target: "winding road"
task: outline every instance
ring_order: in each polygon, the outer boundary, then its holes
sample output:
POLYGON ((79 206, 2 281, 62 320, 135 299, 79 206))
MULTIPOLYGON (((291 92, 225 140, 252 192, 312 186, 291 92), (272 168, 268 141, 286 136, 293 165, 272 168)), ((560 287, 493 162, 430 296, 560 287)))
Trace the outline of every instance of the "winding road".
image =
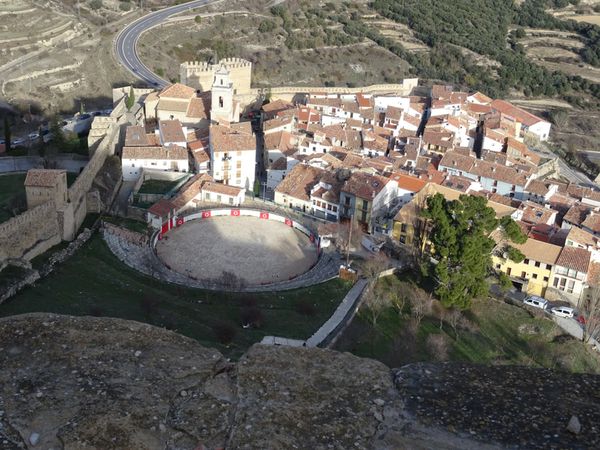
POLYGON ((177 5, 150 13, 133 22, 123 29, 117 36, 115 40, 115 54, 118 62, 137 78, 152 87, 162 88, 170 84, 170 82, 160 77, 154 73, 142 62, 137 53, 137 43, 141 35, 146 31, 164 22, 172 16, 189 10, 214 3, 220 0, 194 0, 186 3, 177 5))

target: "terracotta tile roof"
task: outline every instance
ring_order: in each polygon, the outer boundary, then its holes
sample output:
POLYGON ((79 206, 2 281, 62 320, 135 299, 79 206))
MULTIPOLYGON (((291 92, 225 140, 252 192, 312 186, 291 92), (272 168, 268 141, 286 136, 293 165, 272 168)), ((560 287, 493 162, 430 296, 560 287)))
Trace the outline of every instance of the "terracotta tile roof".
POLYGON ((265 133, 267 133, 274 129, 291 125, 293 125, 294 121, 294 117, 277 117, 272 119, 264 121, 263 124, 263 129, 265 133))
POLYGON ((280 132, 270 133, 264 136, 264 144, 265 150, 273 150, 277 149, 285 153, 291 150, 297 150, 297 145, 295 144, 296 138, 290 132, 286 131, 278 131, 280 132))
POLYGON ((476 92, 472 94, 468 96, 471 97, 478 102, 484 104, 488 104, 490 103, 494 100, 481 92, 476 92))
POLYGON ((168 214, 176 209, 175 205, 170 201, 165 199, 161 199, 150 207, 148 211, 152 214, 160 217, 164 217, 168 216, 168 214))
POLYGON ((536 116, 503 100, 494 100, 491 104, 492 108, 497 111, 508 116, 512 117, 520 122, 524 125, 528 127, 540 122, 544 120, 536 116))
POLYGON ((542 181, 537 179, 531 179, 525 187, 525 191, 532 194, 543 197, 547 195, 549 191, 549 185, 542 181))
POLYGON ((556 263, 559 266, 575 270, 582 273, 587 273, 590 261, 590 252, 584 249, 567 246, 562 249, 562 250, 556 263))
POLYGON ((186 113, 187 117, 198 119, 205 119, 209 118, 211 105, 211 99, 210 92, 206 92, 208 93, 204 93, 199 97, 195 97, 190 100, 186 113))
POLYGON ((443 186, 457 190, 466 193, 469 189, 474 180, 461 176, 451 175, 453 176, 447 176, 445 180, 440 184, 443 186))
POLYGON ((146 133, 145 127, 137 125, 132 126, 128 126, 126 129, 125 144, 123 145, 129 147, 138 146, 151 146, 146 133))
POLYGON ((295 108, 294 104, 288 102, 281 99, 277 99, 266 104, 262 105, 261 109, 267 113, 278 113, 278 112, 295 108))
POLYGON ((386 119, 388 119, 398 121, 401 119, 403 110, 400 108, 393 106, 388 106, 387 111, 386 109, 385 115, 386 119))
POLYGON ((66 170, 48 169, 30 169, 27 173, 24 184, 24 186, 39 187, 53 187, 57 185, 62 177, 65 177, 66 182, 66 170))
POLYGON ((184 148, 176 146, 170 146, 168 147, 123 147, 122 154, 122 159, 145 159, 168 160, 188 160, 188 151, 184 148))
POLYGON ((211 182, 205 182, 202 187, 202 191, 204 191, 231 196, 237 196, 243 189, 235 186, 225 185, 221 183, 211 182))
POLYGON ((398 184, 398 188, 414 193, 418 192, 425 187, 428 182, 417 177, 412 176, 396 172, 391 175, 389 179, 395 180, 398 184))
POLYGON ((256 140, 255 136, 240 132, 223 125, 213 125, 210 126, 210 140, 213 151, 218 152, 241 151, 256 151, 256 140))
POLYGON ((351 194, 356 197, 367 200, 371 200, 376 197, 390 180, 384 177, 377 175, 372 175, 362 172, 353 172, 348 180, 345 181, 341 191, 347 193, 351 194))
POLYGON ((555 265, 563 249, 559 246, 530 238, 523 244, 518 244, 513 242, 507 243, 504 234, 501 230, 495 230, 490 236, 497 244, 502 245, 508 244, 522 252, 528 259, 542 263, 551 265, 555 265))
POLYGON ((580 226, 584 221, 588 215, 592 208, 588 205, 580 204, 575 204, 570 208, 564 216, 563 220, 575 225, 580 226))
POLYGON ((449 98, 453 91, 453 86, 449 85, 442 85, 436 84, 431 87, 431 98, 438 99, 445 99, 449 98))
POLYGON ((271 162, 269 169, 272 170, 287 170, 288 165, 287 158, 285 157, 281 157, 277 159, 272 163, 271 162))
POLYGON ((598 243, 598 238, 592 234, 576 226, 572 226, 568 231, 566 237, 566 241, 572 241, 573 243, 581 245, 586 247, 590 246, 595 248, 598 243))
POLYGON ((192 155, 194 159, 197 164, 203 164, 211 160, 208 152, 204 149, 197 149, 199 150, 194 150, 192 151, 192 155))
POLYGON ((275 191, 289 196, 295 198, 306 201, 310 201, 310 192, 314 185, 318 183, 320 179, 327 171, 305 164, 297 164, 278 185, 275 189, 275 191))
POLYGON ((590 230, 596 234, 600 234, 600 213, 591 211, 587 216, 581 225, 582 227, 590 230))
POLYGON ((533 224, 542 223, 546 224, 551 220, 552 216, 557 214, 557 211, 554 210, 529 201, 525 201, 520 204, 518 209, 522 211, 522 215, 521 220, 525 222, 533 224))
POLYGON ((179 83, 175 83, 163 89, 158 95, 161 98, 190 99, 196 94, 196 90, 183 84, 179 83))
POLYGON ((189 102, 178 100, 171 100, 161 99, 157 106, 157 110, 163 111, 170 112, 170 111, 175 112, 187 113, 189 102))
POLYGON ((577 201, 573 198, 562 194, 553 194, 548 200, 548 204, 554 209, 562 213, 566 213, 577 201))
POLYGON ((440 167, 443 166, 461 171, 467 173, 495 180, 502 181, 506 183, 521 186, 525 186, 528 180, 529 173, 515 168, 492 163, 467 156, 461 155, 455 152, 451 151, 445 153, 440 163, 440 167))
POLYGON ((175 119, 176 120, 159 120, 159 129, 161 137, 163 142, 187 142, 182 126, 179 120, 175 119))

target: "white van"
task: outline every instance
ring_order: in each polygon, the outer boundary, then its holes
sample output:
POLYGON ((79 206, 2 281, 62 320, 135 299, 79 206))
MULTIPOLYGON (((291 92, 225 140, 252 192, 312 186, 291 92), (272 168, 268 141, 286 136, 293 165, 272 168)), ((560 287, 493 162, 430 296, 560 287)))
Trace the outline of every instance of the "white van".
POLYGON ((572 318, 576 315, 575 314, 574 308, 565 306, 558 306, 560 307, 555 307, 551 309, 551 313, 554 315, 561 317, 568 318, 572 318))
POLYGON ((528 296, 524 301, 525 304, 531 306, 542 309, 546 309, 548 305, 548 301, 538 296, 528 296))

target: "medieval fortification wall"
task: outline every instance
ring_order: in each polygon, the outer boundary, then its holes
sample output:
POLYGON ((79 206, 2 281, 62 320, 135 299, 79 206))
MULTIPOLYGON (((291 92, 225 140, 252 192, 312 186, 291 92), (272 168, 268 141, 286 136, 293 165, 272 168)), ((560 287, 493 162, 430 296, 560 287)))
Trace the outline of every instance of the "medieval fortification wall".
POLYGON ((180 65, 180 82, 201 91, 209 91, 212 87, 215 72, 223 65, 230 71, 230 78, 234 85, 236 90, 235 95, 245 95, 251 92, 251 87, 252 63, 246 60, 239 58, 227 58, 221 60, 216 64, 209 64, 205 62, 185 62, 180 65))
MULTIPOLYGON (((70 241, 74 239, 89 210, 87 201, 90 188, 108 156, 113 154, 119 142, 121 127, 126 123, 125 108, 122 101, 115 108, 110 117, 98 117, 94 119, 90 140, 90 148, 94 155, 73 184, 68 190, 68 202, 58 205, 53 202, 42 204, 0 224, 0 269, 4 266, 7 259, 23 259, 30 260, 39 255, 63 240, 70 241)), ((93 204, 93 209, 97 210, 97 205, 93 204)))

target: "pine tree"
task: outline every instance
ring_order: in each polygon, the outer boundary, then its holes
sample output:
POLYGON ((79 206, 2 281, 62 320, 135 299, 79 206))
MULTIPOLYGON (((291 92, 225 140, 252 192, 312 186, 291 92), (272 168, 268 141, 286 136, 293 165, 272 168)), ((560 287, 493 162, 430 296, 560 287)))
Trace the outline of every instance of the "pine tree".
POLYGON ((128 110, 131 110, 135 103, 135 96, 134 92, 133 87, 130 87, 130 90, 129 94, 126 99, 125 104, 128 110))

